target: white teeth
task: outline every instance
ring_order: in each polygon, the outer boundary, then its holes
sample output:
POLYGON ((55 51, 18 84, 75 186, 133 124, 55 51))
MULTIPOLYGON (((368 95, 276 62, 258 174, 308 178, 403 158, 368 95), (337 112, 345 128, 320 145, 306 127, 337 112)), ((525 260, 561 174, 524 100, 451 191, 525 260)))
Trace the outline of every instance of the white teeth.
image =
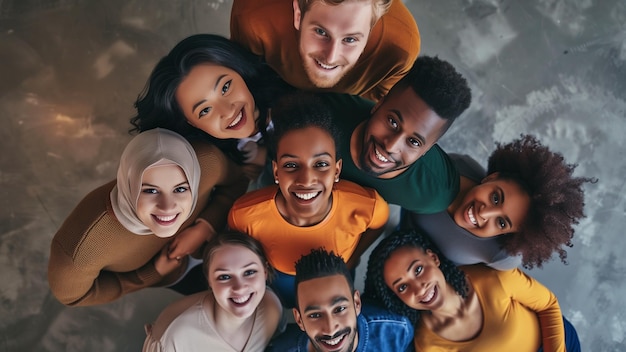
POLYGON ((251 297, 253 295, 247 295, 249 296, 242 297, 232 298, 233 301, 238 304, 242 304, 247 302, 251 297))
POLYGON ((430 303, 430 302, 433 298, 435 294, 435 289, 433 288, 421 302, 424 303, 430 303))
POLYGON ((168 222, 173 220, 176 216, 177 215, 165 216, 161 216, 155 215, 155 216, 159 221, 168 222))
POLYGON ((374 148, 375 154, 377 158, 378 159, 383 162, 389 162, 389 160, 382 155, 376 148, 374 148))
POLYGON ((344 335, 341 336, 331 340, 326 340, 323 342, 329 345, 333 345, 332 346, 336 345, 341 342, 341 340, 346 336, 344 335))
POLYGON ((236 125, 240 122, 242 118, 243 110, 240 110, 239 114, 237 116, 232 123, 228 125, 228 127, 232 127, 236 125))
POLYGON ((477 222, 476 219, 473 214, 473 206, 471 206, 468 211, 468 216, 470 220, 473 225, 477 226, 477 222))
POLYGON ((336 65, 327 65, 323 63, 318 60, 316 60, 317 64, 324 69, 331 70, 329 69, 333 69, 337 67, 336 65))
POLYGON ((297 197, 304 200, 309 200, 317 196, 317 195, 322 192, 315 192, 311 193, 294 193, 296 196, 297 197))

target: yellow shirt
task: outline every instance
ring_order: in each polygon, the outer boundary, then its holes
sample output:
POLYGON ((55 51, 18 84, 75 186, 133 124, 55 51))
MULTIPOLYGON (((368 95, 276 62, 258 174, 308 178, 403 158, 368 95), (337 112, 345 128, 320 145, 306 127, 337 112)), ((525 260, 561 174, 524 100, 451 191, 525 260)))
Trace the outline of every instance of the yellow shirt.
POLYGON ((483 313, 483 326, 477 337, 467 341, 456 342, 445 339, 436 334, 422 324, 418 324, 415 333, 415 347, 417 351, 425 352, 446 351, 474 351, 478 352, 505 351, 536 352, 543 343, 544 351, 565 351, 565 335, 562 314, 556 296, 546 287, 519 269, 500 271, 480 264, 460 267, 467 275, 478 297, 483 313))

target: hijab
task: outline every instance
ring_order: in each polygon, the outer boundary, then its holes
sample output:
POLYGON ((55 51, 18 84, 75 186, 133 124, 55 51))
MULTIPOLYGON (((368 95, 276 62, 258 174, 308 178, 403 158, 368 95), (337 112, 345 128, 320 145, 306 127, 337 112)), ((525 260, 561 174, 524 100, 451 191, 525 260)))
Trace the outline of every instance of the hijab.
POLYGON ((146 169, 153 166, 168 164, 175 164, 183 170, 189 184, 192 197, 192 205, 189 214, 192 214, 197 202, 200 177, 200 166, 195 151, 186 139, 176 133, 166 129, 156 128, 141 133, 134 137, 125 148, 122 154, 117 174, 117 182, 110 194, 113 211, 119 222, 128 230, 139 235, 148 235, 153 233, 138 217, 136 212, 138 199, 141 189, 143 174, 146 169))

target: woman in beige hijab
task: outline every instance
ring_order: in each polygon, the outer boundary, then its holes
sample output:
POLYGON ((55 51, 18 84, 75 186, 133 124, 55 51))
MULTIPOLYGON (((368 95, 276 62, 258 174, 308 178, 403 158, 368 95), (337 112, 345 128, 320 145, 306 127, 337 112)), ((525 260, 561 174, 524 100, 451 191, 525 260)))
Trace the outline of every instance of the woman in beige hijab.
POLYGON ((48 279, 52 293, 63 305, 82 306, 106 303, 145 287, 171 285, 183 276, 192 259, 186 255, 198 252, 203 243, 224 227, 227 213, 234 200, 246 191, 247 180, 238 167, 230 161, 213 145, 206 143, 194 143, 193 147, 181 136, 171 131, 157 128, 137 135, 127 146, 122 155, 116 180, 95 189, 83 199, 65 221, 53 238, 48 269, 48 279))

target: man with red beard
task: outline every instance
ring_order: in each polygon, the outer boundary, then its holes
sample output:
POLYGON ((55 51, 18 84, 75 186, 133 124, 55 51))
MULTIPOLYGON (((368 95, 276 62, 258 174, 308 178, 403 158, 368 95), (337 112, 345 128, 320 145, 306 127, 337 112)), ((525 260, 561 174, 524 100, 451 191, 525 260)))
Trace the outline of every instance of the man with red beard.
POLYGON ((292 309, 297 324, 292 324, 268 346, 266 351, 295 352, 315 351, 352 352, 370 351, 385 352, 408 351, 412 349, 413 327, 406 318, 367 303, 362 303, 359 292, 354 288, 352 276, 342 258, 332 253, 319 248, 304 256, 295 264, 296 272, 295 282, 296 288, 296 307, 292 309))
POLYGON ((287 82, 293 86, 301 89, 355 94, 377 101, 401 78, 407 73, 420 50, 420 36, 415 20, 401 0, 265 0, 261 1, 235 0, 232 7, 230 25, 231 39, 243 45, 257 55, 264 57, 267 63, 287 82))

